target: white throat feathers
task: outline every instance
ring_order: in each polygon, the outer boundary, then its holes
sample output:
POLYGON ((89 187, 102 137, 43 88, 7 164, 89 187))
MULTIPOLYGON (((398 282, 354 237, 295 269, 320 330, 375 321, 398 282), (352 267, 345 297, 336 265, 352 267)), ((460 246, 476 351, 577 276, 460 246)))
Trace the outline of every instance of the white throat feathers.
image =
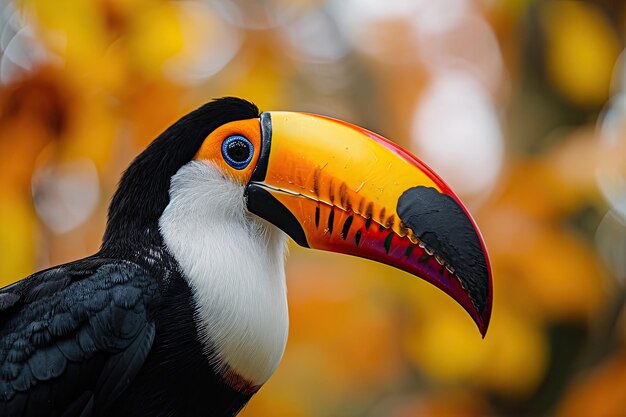
POLYGON ((192 161, 182 167, 171 179, 170 200, 160 219, 160 230, 168 250, 176 258, 191 289, 196 306, 196 326, 207 353, 213 352, 209 359, 218 372, 228 378, 229 371, 258 387, 266 382, 276 369, 285 349, 288 331, 288 317, 284 263, 287 236, 279 229, 245 210, 244 185, 235 183, 214 164, 200 161, 192 161))

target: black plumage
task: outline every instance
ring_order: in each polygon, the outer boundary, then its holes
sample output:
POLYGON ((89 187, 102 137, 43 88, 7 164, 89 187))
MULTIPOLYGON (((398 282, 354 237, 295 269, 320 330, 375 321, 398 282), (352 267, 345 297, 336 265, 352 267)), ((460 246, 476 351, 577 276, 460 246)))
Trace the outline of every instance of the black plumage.
POLYGON ((49 416, 223 416, 234 415, 251 397, 255 388, 242 391, 231 388, 214 371, 208 359, 212 355, 199 341, 194 320, 195 307, 188 284, 182 276, 178 264, 164 246, 158 227, 159 218, 169 201, 170 180, 180 167, 191 160, 209 133, 224 123, 258 117, 260 111, 252 104, 241 99, 225 98, 207 104, 184 117, 159 136, 127 169, 111 202, 107 226, 101 250, 91 257, 40 272, 0 290, 0 416, 12 417, 49 416))
POLYGON ((120 260, 90 259, 40 272, 2 291, 0 343, 0 415, 7 416, 34 415, 62 415, 68 407, 84 410, 95 407, 105 409, 110 407, 134 378, 148 355, 155 333, 155 324, 150 318, 146 307, 155 297, 158 291, 157 283, 146 271, 134 264, 120 260))

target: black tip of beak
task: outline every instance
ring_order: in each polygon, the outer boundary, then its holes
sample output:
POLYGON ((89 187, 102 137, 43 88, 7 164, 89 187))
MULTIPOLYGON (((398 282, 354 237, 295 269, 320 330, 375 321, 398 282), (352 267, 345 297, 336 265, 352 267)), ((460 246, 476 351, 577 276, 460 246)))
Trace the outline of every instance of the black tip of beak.
MULTIPOLYGON (((475 319, 482 333, 486 331, 491 311, 490 272, 486 253, 483 248, 482 240, 470 217, 455 199, 451 196, 440 192, 433 188, 418 186, 405 191, 398 201, 397 212, 401 219, 428 248, 445 260, 446 264, 453 268, 462 288, 467 293, 472 306, 464 306, 475 319)), ((457 294, 450 294, 458 301, 457 294)))

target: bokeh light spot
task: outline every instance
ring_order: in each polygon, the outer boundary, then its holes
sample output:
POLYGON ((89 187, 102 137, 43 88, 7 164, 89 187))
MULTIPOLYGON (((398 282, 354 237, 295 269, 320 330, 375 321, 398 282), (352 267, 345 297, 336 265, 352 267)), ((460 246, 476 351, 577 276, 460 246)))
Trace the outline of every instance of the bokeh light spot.
POLYGON ((477 194, 488 190, 495 183, 503 163, 503 138, 495 108, 484 88, 469 75, 458 72, 445 72, 437 75, 425 92, 415 112, 412 130, 412 141, 416 154, 437 171, 461 194, 477 194))

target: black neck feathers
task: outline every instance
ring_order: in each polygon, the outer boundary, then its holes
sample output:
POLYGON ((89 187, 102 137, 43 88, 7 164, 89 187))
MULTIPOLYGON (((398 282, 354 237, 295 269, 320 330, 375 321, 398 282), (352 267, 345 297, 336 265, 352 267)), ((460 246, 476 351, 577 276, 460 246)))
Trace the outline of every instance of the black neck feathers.
POLYGON ((259 110, 255 105, 245 100, 231 97, 226 97, 212 101, 184 116, 160 135, 139 155, 135 159, 124 173, 110 204, 107 225, 103 240, 101 252, 110 256, 134 260, 139 253, 162 248, 162 241, 158 228, 159 218, 169 202, 170 179, 179 169, 193 158, 208 135, 219 126, 234 121, 259 117, 259 110))

